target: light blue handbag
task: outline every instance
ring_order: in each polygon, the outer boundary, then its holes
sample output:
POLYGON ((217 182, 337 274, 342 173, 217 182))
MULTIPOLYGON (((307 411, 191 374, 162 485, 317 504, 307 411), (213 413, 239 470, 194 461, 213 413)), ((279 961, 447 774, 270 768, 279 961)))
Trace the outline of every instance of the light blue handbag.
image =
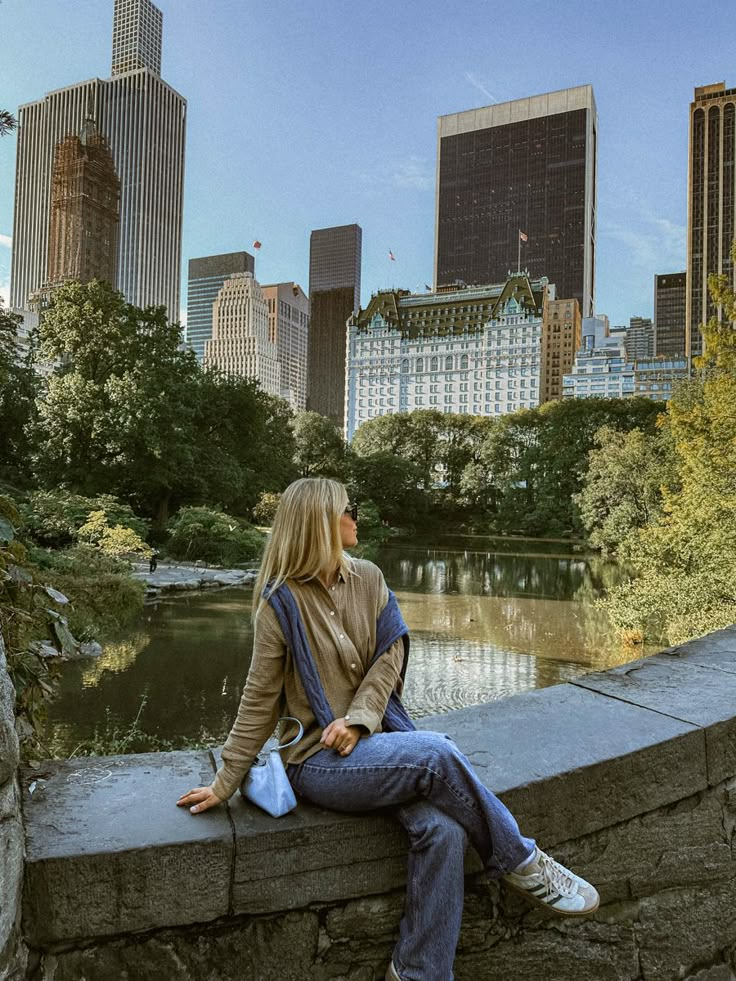
POLYGON ((298 719, 291 717, 284 717, 278 721, 295 721, 300 729, 295 738, 285 744, 269 746, 270 740, 266 744, 256 758, 240 786, 241 795, 273 817, 280 817, 296 808, 297 802, 279 752, 297 743, 303 736, 303 726, 298 719))

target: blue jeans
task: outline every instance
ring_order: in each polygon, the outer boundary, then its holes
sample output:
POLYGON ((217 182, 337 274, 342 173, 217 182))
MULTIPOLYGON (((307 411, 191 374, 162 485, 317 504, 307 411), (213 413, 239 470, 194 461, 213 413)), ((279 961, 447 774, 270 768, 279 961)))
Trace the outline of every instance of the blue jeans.
POLYGON ((490 878, 498 878, 518 865, 534 851, 535 841, 522 836, 513 815, 478 779, 469 761, 446 735, 430 731, 379 733, 360 740, 348 758, 324 749, 299 765, 288 765, 288 775, 296 793, 320 806, 340 811, 368 811, 391 806, 409 836, 406 906, 392 962, 403 981, 451 981, 464 899, 464 854, 468 839, 478 853, 490 878))

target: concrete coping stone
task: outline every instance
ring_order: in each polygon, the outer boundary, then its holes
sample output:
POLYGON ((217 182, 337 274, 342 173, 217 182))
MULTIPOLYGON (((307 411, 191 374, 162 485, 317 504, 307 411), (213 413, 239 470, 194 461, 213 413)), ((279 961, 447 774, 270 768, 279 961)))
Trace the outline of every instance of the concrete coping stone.
MULTIPOLYGON (((235 795, 227 805, 194 817, 174 803, 190 787, 211 782, 216 766, 214 755, 203 751, 46 762, 41 769, 23 774, 27 853, 24 905, 24 931, 33 947, 200 922, 238 913, 265 913, 380 893, 402 884, 407 842, 395 819, 380 812, 364 815, 340 814, 300 803, 296 811, 276 821, 235 795)), ((736 627, 714 635, 714 659, 710 665, 708 638, 602 674, 419 721, 419 728, 447 732, 472 762, 482 782, 509 805, 524 832, 546 847, 610 826, 702 791, 730 760, 730 750, 719 751, 720 742, 732 747, 736 666, 736 627), (707 692, 716 693, 709 709, 707 692)))

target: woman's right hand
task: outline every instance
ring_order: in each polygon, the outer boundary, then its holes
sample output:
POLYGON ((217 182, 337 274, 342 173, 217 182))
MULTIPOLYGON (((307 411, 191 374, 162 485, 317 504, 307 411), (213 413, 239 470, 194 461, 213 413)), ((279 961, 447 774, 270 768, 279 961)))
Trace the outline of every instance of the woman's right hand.
POLYGON ((211 787, 199 787, 191 790, 187 793, 181 796, 177 802, 177 806, 189 806, 190 812, 196 814, 218 805, 223 801, 215 794, 211 787))

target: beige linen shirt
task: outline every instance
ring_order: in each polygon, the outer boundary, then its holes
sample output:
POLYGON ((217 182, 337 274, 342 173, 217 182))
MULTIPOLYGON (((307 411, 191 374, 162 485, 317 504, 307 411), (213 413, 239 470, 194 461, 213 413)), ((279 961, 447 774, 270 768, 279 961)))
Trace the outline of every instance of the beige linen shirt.
MULTIPOLYGON (((381 723, 391 691, 400 687, 400 674, 403 662, 403 642, 400 638, 369 668, 376 644, 376 620, 388 601, 388 592, 382 572, 370 561, 350 559, 353 574, 328 589, 318 579, 302 583, 291 580, 287 583, 295 598, 324 691, 336 719, 349 715, 349 723, 365 727, 364 738, 381 730, 381 723)), ((304 727, 304 738, 284 753, 284 763, 300 763, 324 748, 320 743, 322 731, 309 704, 294 661, 271 605, 263 604, 256 618, 253 656, 236 719, 222 751, 223 764, 211 786, 219 798, 228 799, 238 787, 260 749, 272 733, 280 716, 298 717, 304 727)), ((296 726, 290 723, 281 740, 285 743, 296 734, 296 726)))

